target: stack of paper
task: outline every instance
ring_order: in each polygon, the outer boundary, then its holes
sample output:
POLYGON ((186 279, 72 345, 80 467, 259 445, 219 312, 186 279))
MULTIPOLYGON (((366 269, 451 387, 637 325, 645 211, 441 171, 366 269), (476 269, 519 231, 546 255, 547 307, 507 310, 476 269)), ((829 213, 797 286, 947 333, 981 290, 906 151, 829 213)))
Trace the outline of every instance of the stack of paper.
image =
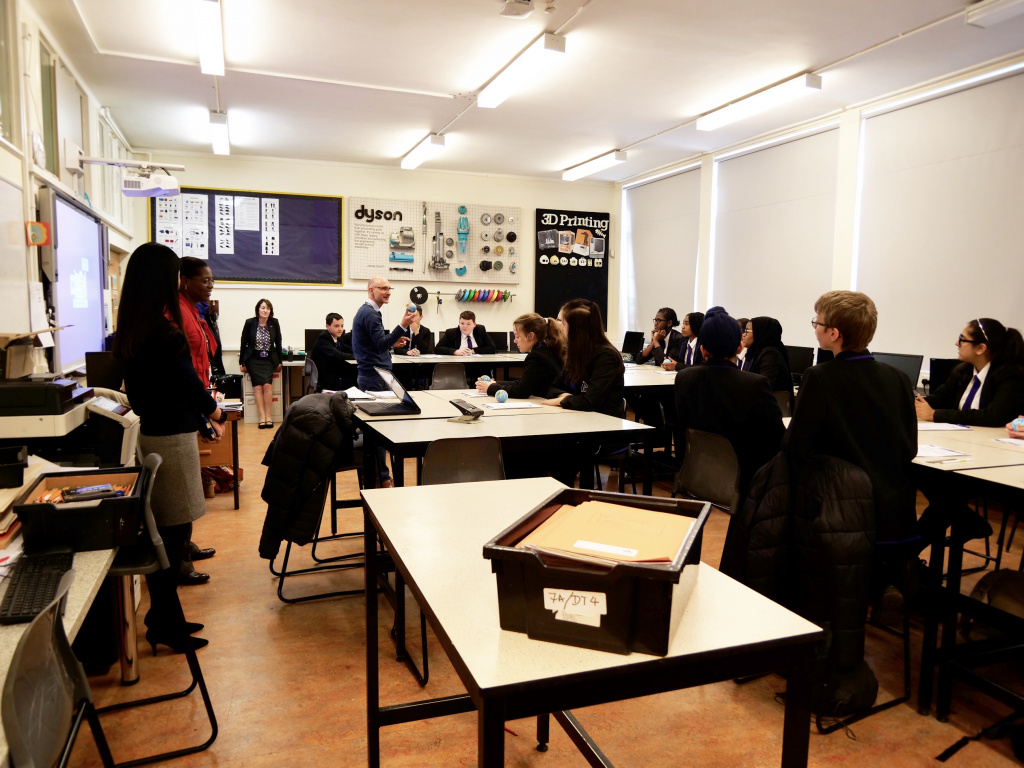
POLYGON ((0 513, 0 550, 5 550, 17 536, 20 530, 21 525, 12 508, 0 513))
POLYGON ((674 562, 693 524, 693 519, 683 516, 597 501, 586 501, 577 506, 564 505, 549 518, 516 545, 520 548, 526 548, 568 556, 577 556, 587 561, 601 560, 617 562, 652 563, 674 562))
POLYGON ((349 400, 355 401, 358 400, 367 401, 376 399, 375 397, 353 386, 343 392, 348 396, 349 400))

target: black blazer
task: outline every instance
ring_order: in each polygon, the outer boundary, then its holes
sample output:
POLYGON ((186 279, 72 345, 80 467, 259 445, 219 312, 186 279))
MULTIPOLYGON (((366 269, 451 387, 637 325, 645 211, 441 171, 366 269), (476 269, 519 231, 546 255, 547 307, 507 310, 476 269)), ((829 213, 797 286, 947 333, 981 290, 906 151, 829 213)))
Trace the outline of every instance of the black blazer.
POLYGON ((344 352, 342 348, 342 339, 335 340, 328 330, 324 330, 317 338, 313 348, 310 353, 310 358, 317 367, 318 377, 317 391, 328 390, 337 391, 346 389, 355 384, 357 368, 344 361, 354 359, 351 353, 344 352))
POLYGON ((917 427, 912 386, 907 376, 894 368, 871 359, 850 360, 870 353, 844 351, 833 360, 810 368, 804 373, 792 420, 784 438, 782 448, 793 463, 795 472, 809 456, 820 454, 838 457, 864 469, 871 479, 876 510, 877 542, 901 541, 916 536, 916 489, 911 474, 911 466, 917 451, 917 427))
POLYGON ((935 409, 934 420, 938 422, 994 427, 1002 426, 1024 413, 1024 375, 1019 369, 1003 366, 990 368, 980 391, 976 396, 980 408, 972 410, 959 410, 959 402, 964 392, 972 383, 974 368, 970 363, 962 363, 955 368, 945 383, 924 399, 935 409))
MULTIPOLYGON (((258 318, 253 317, 246 320, 241 336, 239 358, 239 365, 244 366, 254 354, 257 354, 255 349, 257 328, 259 324, 258 318)), ((269 358, 275 367, 281 365, 283 360, 282 345, 282 337, 279 323, 276 318, 269 318, 268 325, 270 332, 270 341, 269 358)))
POLYGON ((780 409, 764 377, 742 371, 728 360, 711 360, 709 364, 685 367, 677 373, 675 380, 676 423, 682 440, 687 427, 724 436, 731 442, 739 460, 741 493, 746 493, 754 473, 778 452, 785 430, 780 409))
MULTIPOLYGON (((462 334, 459 328, 455 327, 446 330, 437 343, 435 350, 437 354, 452 355, 460 348, 462 334)), ((493 354, 497 351, 493 342, 486 332, 485 326, 477 324, 473 331, 473 336, 476 354, 493 354)))
POLYGON ((519 379, 514 381, 494 381, 487 387, 487 394, 492 396, 499 390, 505 390, 510 398, 528 398, 536 395, 543 396, 548 392, 562 368, 561 358, 550 348, 545 345, 536 345, 529 353, 524 362, 523 376, 519 379))
MULTIPOLYGON (((419 333, 412 335, 410 330, 406 335, 411 338, 415 348, 422 354, 435 354, 434 336, 432 331, 425 326, 421 325, 419 333)), ((400 355, 408 355, 411 346, 408 343, 405 347, 394 349, 394 353, 400 355)))
POLYGON ((623 408, 624 384, 624 368, 621 355, 615 348, 602 345, 592 357, 583 381, 576 384, 568 380, 564 368, 557 376, 552 389, 548 394, 548 398, 554 398, 565 392, 572 393, 562 401, 561 406, 570 410, 594 411, 622 418, 623 408))
POLYGON ((793 385, 791 372, 788 363, 780 351, 774 347, 764 347, 756 358, 744 364, 743 370, 764 376, 768 379, 772 391, 784 391, 792 393, 793 385))
POLYGON ((679 360, 680 352, 686 341, 682 334, 674 329, 671 329, 667 337, 666 351, 662 349, 660 345, 656 345, 650 355, 644 356, 643 351, 636 357, 637 364, 643 364, 652 359, 656 365, 661 365, 666 356, 674 360, 679 360))

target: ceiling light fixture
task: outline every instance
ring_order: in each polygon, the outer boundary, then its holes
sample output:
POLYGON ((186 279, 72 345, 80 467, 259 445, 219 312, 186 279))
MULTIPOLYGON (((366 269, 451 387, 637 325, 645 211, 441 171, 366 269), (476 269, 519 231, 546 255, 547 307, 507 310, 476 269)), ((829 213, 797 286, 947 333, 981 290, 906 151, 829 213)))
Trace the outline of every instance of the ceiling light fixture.
POLYGON ((433 156, 445 147, 445 136, 436 134, 430 134, 401 159, 401 168, 406 169, 414 169, 433 156))
POLYGON ((541 74, 550 64, 551 59, 550 54, 565 54, 565 37, 552 34, 545 33, 523 51, 483 88, 477 96, 477 106, 483 108, 495 108, 526 84, 539 81, 541 74))
POLYGON ((696 129, 700 131, 711 131, 765 111, 811 93, 820 91, 822 81, 820 75, 804 74, 714 111, 696 120, 696 129))
POLYGON ((505 0, 501 9, 499 15, 507 18, 524 19, 528 17, 534 10, 533 0, 505 0))
POLYGON ((195 27, 199 45, 199 56, 201 73, 224 77, 225 69, 222 18, 220 0, 197 0, 196 6, 197 10, 195 27))
POLYGON ((214 154, 219 155, 230 155, 230 145, 227 112, 210 111, 210 138, 214 154))
POLYGON ((561 178, 566 181, 573 181, 594 174, 623 162, 627 159, 627 153, 624 151, 614 151, 564 171, 561 178))
POLYGON ((982 0, 969 6, 966 11, 965 20, 967 24, 983 28, 987 28, 1001 23, 1024 13, 1024 0, 982 0))

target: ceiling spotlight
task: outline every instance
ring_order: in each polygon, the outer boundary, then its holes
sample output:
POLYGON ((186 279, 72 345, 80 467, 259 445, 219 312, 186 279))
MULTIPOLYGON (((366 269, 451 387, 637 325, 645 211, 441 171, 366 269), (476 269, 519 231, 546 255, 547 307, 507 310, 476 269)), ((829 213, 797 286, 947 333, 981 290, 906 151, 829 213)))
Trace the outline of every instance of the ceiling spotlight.
POLYGON ((524 19, 528 17, 534 10, 533 0, 505 0, 501 9, 499 15, 509 18, 524 19))

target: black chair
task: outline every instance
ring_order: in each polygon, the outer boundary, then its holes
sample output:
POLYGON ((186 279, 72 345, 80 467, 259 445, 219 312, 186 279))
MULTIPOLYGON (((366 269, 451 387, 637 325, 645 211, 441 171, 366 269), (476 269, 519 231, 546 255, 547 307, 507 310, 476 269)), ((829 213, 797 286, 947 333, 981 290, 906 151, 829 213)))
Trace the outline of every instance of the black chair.
MULTIPOLYGON (((128 590, 130 595, 132 576, 152 573, 170 566, 153 514, 150 502, 154 480, 163 461, 159 454, 151 453, 142 462, 149 471, 148 483, 143 493, 146 532, 135 546, 120 548, 108 573, 119 580, 119 590, 128 590)), ((95 710, 99 715, 168 701, 189 696, 198 685, 211 728, 211 734, 207 740, 199 744, 116 764, 121 768, 172 759, 206 750, 217 738, 218 726, 210 697, 195 649, 190 642, 186 642, 184 652, 191 674, 191 681, 188 687, 181 691, 111 705, 95 710)), ((134 599, 127 600, 122 591, 118 604, 126 608, 121 618, 123 628, 128 622, 134 626, 134 599)), ((185 628, 186 620, 180 603, 175 592, 172 622, 180 628, 181 635, 186 637, 185 628)), ((134 652, 134 647, 126 650, 134 652)))
POLYGON ((326 328, 319 328, 317 329, 305 329, 304 334, 305 350, 308 356, 311 353, 315 345, 317 339, 326 328))
POLYGON ((92 693, 82 666, 75 656, 65 633, 62 617, 66 596, 76 572, 72 569, 64 577, 52 602, 34 618, 18 642, 5 680, 0 708, 11 761, 16 766, 66 766, 83 720, 88 722, 105 768, 114 768, 115 764, 93 702, 92 693))
POLYGON ((303 392, 304 395, 312 394, 317 392, 319 376, 318 370, 316 364, 311 358, 307 357, 303 367, 303 378, 306 383, 303 392))
POLYGON ((446 362, 437 364, 434 368, 430 386, 430 390, 441 390, 464 389, 467 387, 467 382, 466 369, 464 363, 452 363, 446 362))
POLYGON ((687 428, 686 433, 686 454, 675 480, 672 496, 683 495, 710 502, 713 506, 733 514, 739 501, 739 485, 740 469, 737 456, 729 440, 720 435, 687 428))
POLYGON ((488 331, 487 333, 495 346, 495 351, 499 353, 508 352, 509 350, 509 336, 508 332, 496 332, 488 331))
MULTIPOLYGON (((439 439, 429 443, 423 459, 420 480, 420 485, 430 485, 499 480, 505 480, 503 459, 500 440, 492 435, 479 437, 439 439)), ((429 679, 426 625, 425 615, 420 611, 420 622, 422 657, 422 673, 415 665, 405 648, 405 590, 404 579, 399 571, 395 569, 394 605, 395 609, 395 624, 391 632, 396 644, 398 659, 405 662, 421 686, 425 686, 429 679)))

